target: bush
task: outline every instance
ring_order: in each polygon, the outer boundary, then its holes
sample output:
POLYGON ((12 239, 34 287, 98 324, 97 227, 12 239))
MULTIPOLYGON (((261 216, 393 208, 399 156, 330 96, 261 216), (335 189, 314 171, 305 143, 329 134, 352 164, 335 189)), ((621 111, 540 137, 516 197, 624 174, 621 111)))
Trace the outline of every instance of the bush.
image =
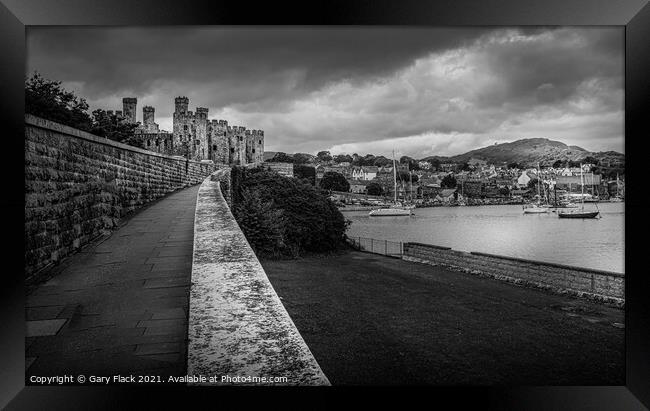
POLYGON ((232 197, 236 218, 242 230, 258 255, 269 258, 286 257, 296 257, 304 253, 325 253, 334 251, 345 247, 345 232, 349 224, 332 201, 327 198, 327 193, 299 179, 282 176, 274 172, 259 168, 247 169, 240 167, 232 167, 232 197))
POLYGON ((286 222, 283 215, 283 211, 275 208, 273 202, 263 202, 257 191, 253 191, 248 189, 243 189, 240 195, 240 202, 233 207, 233 214, 249 243, 256 254, 277 257, 280 250, 284 249, 284 237, 286 222))
POLYGON ((367 193, 370 195, 380 196, 383 195, 383 188, 379 183, 375 182, 371 182, 367 187, 367 193))
POLYGON ((320 182, 320 187, 325 190, 331 190, 335 191, 348 192, 350 189, 350 185, 346 178, 342 174, 335 172, 325 172, 320 182))

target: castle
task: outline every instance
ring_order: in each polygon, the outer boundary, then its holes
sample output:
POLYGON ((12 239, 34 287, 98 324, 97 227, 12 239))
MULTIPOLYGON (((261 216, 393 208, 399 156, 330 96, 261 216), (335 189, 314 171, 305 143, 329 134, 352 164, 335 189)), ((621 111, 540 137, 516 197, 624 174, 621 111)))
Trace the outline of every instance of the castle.
MULTIPOLYGON (((238 126, 229 126, 227 120, 208 120, 208 108, 197 107, 195 112, 189 111, 189 98, 184 97, 175 97, 175 110, 173 114, 173 129, 171 133, 160 129, 158 124, 154 122, 155 114, 155 107, 143 106, 143 121, 134 132, 140 138, 145 149, 166 154, 177 155, 196 160, 211 160, 215 163, 222 164, 237 165, 263 162, 264 144, 264 132, 260 130, 248 130, 244 127, 238 126)), ((131 123, 136 123, 137 98, 127 97, 123 99, 123 110, 115 113, 131 123)))

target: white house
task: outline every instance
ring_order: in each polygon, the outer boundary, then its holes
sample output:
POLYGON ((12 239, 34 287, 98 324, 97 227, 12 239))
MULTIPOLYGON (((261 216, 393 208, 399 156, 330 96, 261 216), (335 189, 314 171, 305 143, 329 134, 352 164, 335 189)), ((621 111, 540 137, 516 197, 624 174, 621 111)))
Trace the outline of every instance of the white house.
POLYGON ((528 184, 531 179, 525 170, 523 170, 521 175, 518 177, 517 181, 517 185, 520 187, 527 187, 528 184))
POLYGON ((425 170, 429 170, 431 167, 431 163, 427 161, 419 161, 418 164, 419 168, 425 170))
POLYGON ((377 177, 378 170, 378 166, 364 166, 362 167, 357 167, 353 168, 352 173, 352 178, 359 180, 371 180, 377 177))

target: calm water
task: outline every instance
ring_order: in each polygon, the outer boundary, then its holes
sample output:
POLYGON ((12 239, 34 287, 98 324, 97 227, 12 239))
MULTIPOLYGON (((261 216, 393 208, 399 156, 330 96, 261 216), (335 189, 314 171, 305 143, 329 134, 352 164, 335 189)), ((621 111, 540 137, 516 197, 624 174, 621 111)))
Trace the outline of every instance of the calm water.
MULTIPOLYGON (((560 219, 556 213, 540 214, 523 214, 521 205, 449 207, 421 208, 414 210, 415 215, 410 217, 369 217, 367 211, 343 212, 344 216, 353 221, 347 235, 394 241, 411 241, 450 247, 463 251, 476 251, 618 272, 624 273, 624 203, 599 203, 602 219, 560 219)), ((595 209, 595 204, 585 204, 585 209, 595 209)))

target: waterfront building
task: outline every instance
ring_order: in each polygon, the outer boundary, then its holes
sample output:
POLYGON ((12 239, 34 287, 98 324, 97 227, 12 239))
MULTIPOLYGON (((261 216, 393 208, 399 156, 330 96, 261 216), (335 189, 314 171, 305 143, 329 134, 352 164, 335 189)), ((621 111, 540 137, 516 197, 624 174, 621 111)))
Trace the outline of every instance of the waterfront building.
POLYGON ((350 190, 348 190, 352 193, 361 194, 366 194, 367 190, 367 184, 370 182, 366 181, 353 179, 351 180, 347 180, 350 185, 350 190))

